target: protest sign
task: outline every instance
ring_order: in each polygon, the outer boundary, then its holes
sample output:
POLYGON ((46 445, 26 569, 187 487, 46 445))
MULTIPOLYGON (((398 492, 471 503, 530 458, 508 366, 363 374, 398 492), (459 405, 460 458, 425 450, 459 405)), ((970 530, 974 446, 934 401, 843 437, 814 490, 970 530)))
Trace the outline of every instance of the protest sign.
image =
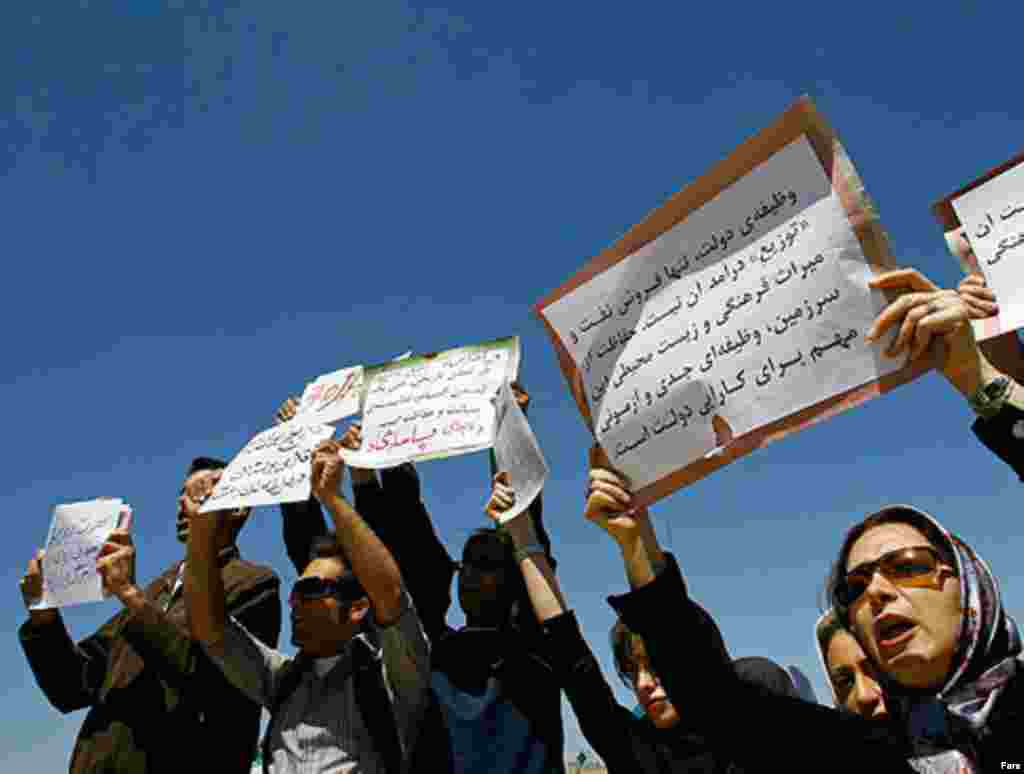
POLYGON ((103 600, 102 579, 96 568, 96 563, 103 545, 113 530, 119 526, 127 528, 130 524, 130 508, 119 499, 105 499, 56 506, 45 546, 42 564, 43 574, 43 594, 39 601, 32 605, 33 609, 53 608, 103 600))
POLYGON ((363 384, 363 366, 355 366, 336 371, 319 377, 305 388, 295 416, 289 421, 304 424, 328 424, 336 422, 358 412, 363 384))
POLYGON ((885 234, 848 156, 825 120, 804 97, 771 126, 748 141, 638 225, 535 307, 555 346, 565 376, 585 420, 617 469, 633 480, 638 505, 647 504, 772 440, 861 402, 915 376, 932 364, 919 362, 910 367, 882 355, 883 346, 867 344, 863 337, 887 300, 866 286, 872 274, 893 266, 885 234))
POLYGON ((502 385, 514 379, 518 370, 519 354, 518 337, 512 337, 427 355, 415 356, 367 369, 365 374, 366 392, 362 424, 362 448, 357 452, 345 450, 342 455, 349 465, 368 468, 387 468, 407 462, 439 458, 486 449, 493 446, 496 414, 493 399, 502 385))
POLYGON ((1024 154, 1019 154, 935 203, 931 210, 942 226, 947 244, 965 274, 978 273, 984 275, 999 304, 999 315, 972 321, 975 337, 980 341, 1014 331, 1024 322, 1024 249, 1024 154))
POLYGON ((515 505, 499 517, 501 524, 509 521, 525 511, 540 493, 548 476, 548 467, 527 419, 515 399, 509 384, 505 382, 499 390, 497 402, 497 412, 494 445, 495 463, 498 470, 509 473, 511 487, 515 495, 515 505))
POLYGON ((227 509, 306 501, 311 495, 311 463, 312 453, 317 444, 333 435, 334 427, 327 425, 287 422, 262 432, 253 437, 228 465, 210 496, 202 506, 201 513, 227 509))

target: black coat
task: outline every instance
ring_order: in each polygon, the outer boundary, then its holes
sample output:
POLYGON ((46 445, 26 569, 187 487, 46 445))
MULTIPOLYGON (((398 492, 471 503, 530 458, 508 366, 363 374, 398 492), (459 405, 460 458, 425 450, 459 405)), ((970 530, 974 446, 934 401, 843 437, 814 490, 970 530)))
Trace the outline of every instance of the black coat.
POLYGON ((904 745, 890 734, 890 730, 790 695, 783 695, 762 679, 743 679, 725 650, 718 627, 708 613, 688 597, 685 584, 672 557, 666 569, 649 585, 609 600, 630 629, 642 637, 653 667, 683 719, 678 726, 661 732, 617 703, 570 612, 548 621, 546 654, 573 707, 587 740, 614 773, 724 772, 732 770, 867 774, 871 772, 911 772, 904 745))

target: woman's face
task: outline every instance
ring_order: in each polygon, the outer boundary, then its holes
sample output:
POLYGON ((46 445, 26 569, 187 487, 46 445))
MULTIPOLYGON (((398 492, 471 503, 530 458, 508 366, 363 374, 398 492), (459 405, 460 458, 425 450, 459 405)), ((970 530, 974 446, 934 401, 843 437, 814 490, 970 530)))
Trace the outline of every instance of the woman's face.
POLYGON ((671 727, 679 722, 679 716, 658 678, 651 669, 651 665, 642 640, 638 637, 633 637, 631 643, 629 672, 638 702, 643 706, 647 718, 660 730, 671 727))
MULTIPOLYGON (((940 562, 939 567, 928 577, 915 579, 916 586, 900 585, 876 569, 866 590, 850 607, 851 624, 870 657, 882 672, 908 688, 938 690, 951 670, 960 629, 961 617, 959 582, 954 569, 940 562)), ((930 545, 923 533, 906 523, 887 523, 872 528, 859 537, 851 548, 846 565, 846 572, 898 549, 930 545)))
POLYGON ((874 665, 851 633, 838 629, 829 642, 826 657, 829 677, 839 701, 846 709, 870 720, 886 720, 889 715, 874 665))

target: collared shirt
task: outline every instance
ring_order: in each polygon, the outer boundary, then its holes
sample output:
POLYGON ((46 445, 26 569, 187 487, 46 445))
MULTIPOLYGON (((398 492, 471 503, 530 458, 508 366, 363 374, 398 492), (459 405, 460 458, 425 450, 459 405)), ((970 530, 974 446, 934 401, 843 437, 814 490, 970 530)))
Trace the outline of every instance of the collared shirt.
MULTIPOLYGON (((351 678, 354 648, 366 648, 373 659, 383 664, 384 683, 387 689, 404 760, 408 760, 429 693, 430 664, 428 644, 409 594, 403 589, 401 614, 393 624, 384 628, 375 623, 370 612, 368 629, 355 637, 327 674, 320 676, 315 668, 305 671, 295 689, 279 705, 269 733, 269 769, 276 774, 372 774, 383 771, 382 757, 375 748, 362 716, 351 678)), ((274 706, 282 674, 293 659, 263 645, 234 620, 229 619, 221 649, 206 650, 234 685, 268 709, 274 706)))

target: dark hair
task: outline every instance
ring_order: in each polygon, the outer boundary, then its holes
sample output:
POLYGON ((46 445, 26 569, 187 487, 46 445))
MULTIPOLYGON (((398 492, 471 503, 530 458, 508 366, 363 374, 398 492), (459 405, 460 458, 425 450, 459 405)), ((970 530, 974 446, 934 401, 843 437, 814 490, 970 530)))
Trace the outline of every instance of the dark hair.
POLYGON ((212 470, 219 470, 227 467, 227 463, 219 459, 210 457, 201 456, 193 459, 186 473, 186 478, 190 477, 196 473, 201 471, 212 470))
POLYGON ((343 564, 343 570, 337 581, 348 585, 353 590, 352 597, 359 598, 368 596, 352 569, 348 557, 333 531, 315 536, 311 541, 307 565, 317 559, 326 559, 335 558, 340 560, 343 564))
POLYGON ((848 610, 838 599, 838 589, 846 575, 846 566, 851 548, 857 540, 872 528, 889 523, 902 523, 914 527, 923 534, 929 543, 938 553, 941 561, 953 568, 954 572, 958 572, 957 563, 954 553, 945 535, 926 514, 912 507, 903 505, 887 506, 868 516, 848 532, 827 578, 825 592, 839 625, 844 627, 848 625, 848 610))
POLYGON ((632 653, 633 643, 640 637, 630 630, 622 620, 618 619, 609 632, 609 637, 616 669, 619 677, 625 685, 631 689, 635 688, 631 677, 631 669, 633 662, 632 653))
POLYGON ((347 568, 350 567, 350 562, 334 532, 328 532, 320 535, 314 536, 310 544, 309 553, 307 559, 307 565, 315 559, 326 558, 339 558, 343 561, 347 568))
POLYGON ((840 624, 834 611, 830 611, 819 623, 816 629, 816 634, 820 650, 827 666, 827 657, 828 647, 833 637, 840 631, 845 631, 844 627, 840 624))
POLYGON ((504 578, 501 593, 508 607, 503 626, 521 629, 530 627, 536 623, 525 582, 515 557, 515 545, 510 534, 500 527, 483 527, 474 530, 466 540, 463 549, 463 557, 472 543, 497 543, 503 549, 503 562, 504 578))

